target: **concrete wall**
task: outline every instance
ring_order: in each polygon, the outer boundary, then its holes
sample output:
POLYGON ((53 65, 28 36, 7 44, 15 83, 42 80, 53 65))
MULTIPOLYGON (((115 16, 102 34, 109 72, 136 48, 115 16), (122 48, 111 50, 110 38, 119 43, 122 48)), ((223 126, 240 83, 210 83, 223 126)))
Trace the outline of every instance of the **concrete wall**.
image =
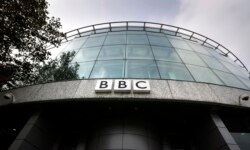
POLYGON ((0 93, 0 105, 6 105, 11 103, 15 104, 22 103, 38 102, 43 101, 61 101, 65 100, 72 101, 108 101, 112 100, 119 101, 124 101, 128 100, 137 101, 157 101, 180 102, 188 102, 211 103, 221 105, 221 104, 226 105, 246 107, 250 108, 250 100, 246 101, 240 100, 239 96, 243 94, 250 95, 250 91, 246 90, 223 86, 203 83, 189 82, 184 81, 162 80, 150 80, 151 90, 149 94, 136 94, 132 92, 124 94, 118 93, 95 93, 95 85, 97 80, 77 80, 73 81, 67 81, 50 83, 31 86, 29 86, 12 90, 3 92, 0 93), (11 93, 14 95, 9 99, 4 98, 5 93, 11 93))

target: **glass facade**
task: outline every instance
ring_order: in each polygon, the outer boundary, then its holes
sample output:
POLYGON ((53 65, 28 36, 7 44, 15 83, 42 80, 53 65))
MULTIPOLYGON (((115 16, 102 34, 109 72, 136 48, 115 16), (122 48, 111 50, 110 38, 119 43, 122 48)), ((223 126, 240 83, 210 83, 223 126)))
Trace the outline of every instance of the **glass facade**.
MULTIPOLYGON (((82 37, 76 37, 69 42, 64 47, 60 49, 63 52, 74 51, 77 52, 71 62, 72 64, 76 62, 79 64, 79 69, 77 72, 80 79, 119 78, 164 79, 179 80, 210 83, 246 89, 250 89, 249 73, 228 58, 219 53, 217 50, 203 45, 198 42, 187 40, 177 36, 170 36, 166 30, 158 31, 151 31, 154 29, 144 29, 139 27, 129 28, 115 27, 111 30, 99 31, 93 34, 82 37), (98 33, 99 32, 106 32, 104 33, 98 33)), ((55 54, 61 55, 56 50, 55 54)))

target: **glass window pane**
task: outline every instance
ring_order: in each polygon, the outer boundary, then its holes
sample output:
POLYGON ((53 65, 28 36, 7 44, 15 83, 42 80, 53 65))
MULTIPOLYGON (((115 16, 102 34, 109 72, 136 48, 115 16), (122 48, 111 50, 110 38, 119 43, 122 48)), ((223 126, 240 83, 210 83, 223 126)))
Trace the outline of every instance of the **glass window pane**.
POLYGON ((124 61, 122 60, 111 60, 109 61, 97 61, 95 65, 91 74, 90 78, 123 78, 124 72, 124 61))
POLYGON ((236 87, 243 88, 247 89, 246 88, 234 75, 227 73, 215 70, 214 71, 226 85, 236 87))
POLYGON ((108 45, 121 44, 126 44, 126 35, 108 35, 105 41, 104 45, 108 45))
POLYGON ((146 34, 146 32, 144 31, 127 31, 127 34, 146 34))
POLYGON ((127 45, 126 54, 126 58, 129 59, 153 59, 152 51, 151 50, 150 46, 140 45, 127 45))
POLYGON ((191 51, 181 50, 178 49, 177 51, 183 61, 188 64, 192 64, 201 66, 205 66, 205 67, 207 66, 203 61, 196 53, 191 51))
POLYGON ((107 35, 115 35, 122 34, 126 35, 126 31, 112 31, 114 32, 111 31, 107 33, 109 34, 107 35))
POLYGON ((88 37, 81 37, 83 38, 78 38, 74 39, 70 42, 69 43, 66 47, 65 49, 66 51, 80 49, 85 42, 87 38, 88 37))
POLYGON ((165 36, 165 34, 160 32, 159 33, 155 32, 147 32, 147 35, 158 36, 165 36))
POLYGON ((106 33, 110 31, 110 29, 108 28, 104 29, 96 29, 96 33, 106 33))
POLYGON ((152 46, 152 49, 156 60, 163 60, 168 61, 181 62, 181 61, 175 50, 175 49, 167 47, 160 47, 152 46))
POLYGON ((132 30, 139 31, 137 30, 141 31, 145 29, 142 27, 130 26, 129 25, 128 30, 132 30))
POLYGON ((149 44, 148 39, 146 35, 140 35, 130 34, 132 35, 127 35, 127 43, 130 44, 149 44))
POLYGON ((104 40, 106 36, 97 36, 99 37, 94 37, 88 38, 88 39, 84 45, 84 47, 100 46, 102 45, 104 40))
POLYGON ((175 35, 176 32, 168 30, 163 29, 162 32, 168 35, 175 35))
POLYGON ((195 66, 191 65, 187 65, 188 68, 191 73, 195 79, 196 81, 203 82, 213 83, 218 84, 222 84, 223 86, 223 84, 220 80, 210 69, 203 67, 195 66))
POLYGON ((125 59, 125 45, 118 45, 114 46, 103 46, 100 53, 98 57, 98 60, 116 59, 125 59))
POLYGON ((128 29, 125 27, 113 27, 112 26, 111 31, 126 31, 128 29))
MULTIPOLYGON (((223 58, 225 57, 220 54, 219 53, 219 52, 214 49, 209 49, 208 47, 208 51, 214 56, 219 59, 221 58, 219 57, 223 57, 223 58)), ((226 61, 226 60, 225 59, 225 61, 226 61)))
POLYGON ((194 43, 190 42, 189 41, 189 45, 197 52, 207 55, 211 56, 211 55, 205 47, 199 44, 194 43))
POLYGON ((94 64, 94 62, 87 62, 83 63, 79 63, 79 70, 77 72, 78 76, 79 74, 80 79, 85 79, 89 78, 89 76, 94 64))
POLYGON ((238 67, 238 68, 240 72, 242 75, 240 76, 247 78, 249 78, 250 74, 250 73, 243 68, 239 66, 238 67))
POLYGON ((221 61, 229 62, 230 63, 235 66, 236 66, 238 65, 229 58, 223 55, 219 52, 214 49, 207 48, 208 51, 214 56, 221 61))
POLYGON ((237 77, 248 87, 249 90, 250 88, 250 79, 248 78, 237 77))
POLYGON ((186 67, 185 68, 184 64, 176 63, 167 62, 157 61, 158 66, 161 76, 162 79, 169 79, 182 80, 186 80, 193 81, 193 79, 186 67))
POLYGON ((204 55, 200 55, 204 61, 208 64, 208 66, 214 69, 217 69, 222 71, 229 72, 229 71, 228 68, 227 70, 225 66, 220 63, 222 62, 219 62, 216 58, 204 55))
POLYGON ((95 33, 89 36, 92 38, 93 37, 105 36, 104 37, 108 34, 106 33, 95 33))
POLYGON ((150 60, 127 60, 126 65, 126 78, 160 78, 155 62, 156 61, 150 60))
POLYGON ((78 53, 76 55, 72 61, 73 62, 80 62, 89 61, 96 60, 96 59, 101 47, 91 47, 93 48, 88 48, 80 49, 78 53))
POLYGON ((183 49, 189 50, 193 51, 189 45, 183 40, 179 40, 174 38, 168 38, 171 43, 173 46, 173 47, 183 49))
POLYGON ((156 32, 160 32, 160 28, 156 28, 146 27, 145 30, 147 31, 156 32))
POLYGON ((87 36, 95 33, 92 31, 87 31, 86 33, 86 31, 80 34, 82 36, 87 36))
POLYGON ((151 45, 161 46, 165 46, 172 47, 171 43, 169 41, 166 37, 160 36, 148 36, 149 40, 151 45))
POLYGON ((247 71, 243 70, 244 69, 239 67, 241 66, 237 66, 237 67, 231 64, 232 63, 226 63, 228 62, 221 61, 222 64, 234 74, 242 77, 248 78, 249 77, 249 73, 248 75, 247 71))

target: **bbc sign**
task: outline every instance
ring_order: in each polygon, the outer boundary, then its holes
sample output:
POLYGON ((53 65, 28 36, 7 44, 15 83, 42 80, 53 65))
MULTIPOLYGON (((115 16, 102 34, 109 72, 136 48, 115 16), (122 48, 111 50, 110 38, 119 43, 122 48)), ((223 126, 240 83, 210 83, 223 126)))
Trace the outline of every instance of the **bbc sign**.
POLYGON ((98 80, 95 87, 95 92, 98 93, 111 93, 112 91, 112 90, 116 93, 130 93, 133 89, 133 93, 150 93, 150 88, 149 81, 147 80, 112 80, 98 80))

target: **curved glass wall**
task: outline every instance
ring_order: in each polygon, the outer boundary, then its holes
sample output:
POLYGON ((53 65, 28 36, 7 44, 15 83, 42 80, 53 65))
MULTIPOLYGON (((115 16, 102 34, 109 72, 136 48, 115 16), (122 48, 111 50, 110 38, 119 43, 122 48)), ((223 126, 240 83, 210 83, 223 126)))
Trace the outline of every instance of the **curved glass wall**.
MULTIPOLYGON (((148 28, 144 29, 139 27, 129 28, 117 27, 111 30, 100 29, 90 33, 81 34, 81 37, 77 36, 61 48, 58 56, 63 52, 74 51, 77 53, 71 62, 72 64, 76 62, 79 64, 78 74, 80 79, 119 78, 119 79, 128 78, 157 79, 165 79, 178 80, 193 81, 209 83, 229 86, 246 89, 250 89, 249 73, 229 58, 224 56, 210 46, 189 40, 165 30, 161 30, 154 28, 148 28)), ((55 55, 60 50, 56 49, 51 49, 51 52, 55 55)))

